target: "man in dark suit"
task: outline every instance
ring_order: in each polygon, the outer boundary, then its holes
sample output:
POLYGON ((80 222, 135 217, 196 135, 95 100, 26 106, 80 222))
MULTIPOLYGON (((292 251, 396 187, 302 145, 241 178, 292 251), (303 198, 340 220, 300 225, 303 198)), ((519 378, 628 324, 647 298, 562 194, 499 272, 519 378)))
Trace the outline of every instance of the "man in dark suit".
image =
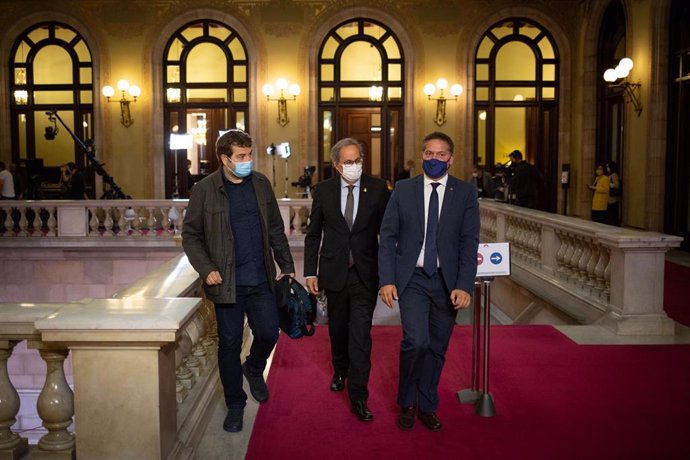
POLYGON ((305 239, 304 262, 304 273, 308 290, 315 295, 321 289, 325 290, 328 306, 329 332, 334 373, 330 388, 334 391, 342 391, 346 380, 353 413, 362 421, 372 421, 373 416, 367 405, 368 393, 367 387, 371 365, 371 329, 378 288, 378 233, 389 196, 386 184, 383 180, 362 174, 363 147, 356 139, 345 138, 334 145, 331 151, 332 163, 339 174, 335 177, 320 183, 315 187, 309 225, 305 239))
POLYGON ((411 430, 417 416, 428 429, 436 431, 442 427, 436 412, 439 400, 437 389, 449 342, 455 323, 457 310, 467 308, 470 304, 477 265, 477 254, 480 224, 477 191, 473 186, 449 175, 447 171, 453 160, 453 141, 445 133, 435 132, 425 136, 422 144, 423 174, 397 183, 386 210, 380 232, 379 264, 380 294, 384 302, 392 309, 396 299, 399 303, 403 333, 400 351, 400 376, 397 402, 402 407, 396 423, 403 430, 411 430))

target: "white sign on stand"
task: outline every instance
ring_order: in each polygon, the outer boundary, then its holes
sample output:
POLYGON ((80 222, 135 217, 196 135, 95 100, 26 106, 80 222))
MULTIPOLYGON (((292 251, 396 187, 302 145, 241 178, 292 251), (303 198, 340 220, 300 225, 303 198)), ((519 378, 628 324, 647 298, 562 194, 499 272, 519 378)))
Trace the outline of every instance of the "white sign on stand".
POLYGON ((510 244, 506 242, 504 243, 480 243, 478 248, 477 263, 477 272, 476 276, 479 278, 485 277, 510 276, 510 244))

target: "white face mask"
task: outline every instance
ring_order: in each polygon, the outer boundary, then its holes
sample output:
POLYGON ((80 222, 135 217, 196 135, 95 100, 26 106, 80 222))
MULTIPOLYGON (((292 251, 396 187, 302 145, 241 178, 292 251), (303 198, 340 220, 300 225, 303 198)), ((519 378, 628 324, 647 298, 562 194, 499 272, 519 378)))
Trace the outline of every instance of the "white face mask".
POLYGON ((361 163, 359 164, 354 163, 356 164, 348 165, 346 164, 342 165, 342 177, 347 181, 351 182, 355 182, 361 178, 363 167, 361 163))

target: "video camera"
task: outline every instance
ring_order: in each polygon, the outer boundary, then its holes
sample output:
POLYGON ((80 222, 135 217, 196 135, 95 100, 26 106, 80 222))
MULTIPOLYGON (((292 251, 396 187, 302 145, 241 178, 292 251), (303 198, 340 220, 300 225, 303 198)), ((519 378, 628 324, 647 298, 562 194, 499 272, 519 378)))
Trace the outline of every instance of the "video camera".
POLYGON ((292 182, 291 185, 293 186, 305 188, 307 191, 311 187, 313 175, 315 171, 316 167, 314 166, 305 166, 304 169, 304 173, 300 176, 296 182, 292 182))

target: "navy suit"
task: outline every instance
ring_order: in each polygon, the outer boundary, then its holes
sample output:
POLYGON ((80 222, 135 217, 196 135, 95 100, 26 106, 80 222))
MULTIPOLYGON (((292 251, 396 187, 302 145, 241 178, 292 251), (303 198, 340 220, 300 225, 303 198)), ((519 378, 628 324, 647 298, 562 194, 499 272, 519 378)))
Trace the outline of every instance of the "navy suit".
POLYGON ((450 300, 450 291, 458 288, 472 295, 476 272, 480 222, 477 190, 470 184, 449 175, 445 187, 438 227, 437 239, 439 270, 429 277, 416 265, 425 239, 424 175, 398 182, 386 209, 380 232, 379 257, 379 285, 395 285, 398 293, 403 333, 400 357, 400 378, 398 402, 401 406, 418 405, 421 412, 435 412, 438 404, 437 387, 445 359, 445 355, 455 322, 456 313, 450 300))

